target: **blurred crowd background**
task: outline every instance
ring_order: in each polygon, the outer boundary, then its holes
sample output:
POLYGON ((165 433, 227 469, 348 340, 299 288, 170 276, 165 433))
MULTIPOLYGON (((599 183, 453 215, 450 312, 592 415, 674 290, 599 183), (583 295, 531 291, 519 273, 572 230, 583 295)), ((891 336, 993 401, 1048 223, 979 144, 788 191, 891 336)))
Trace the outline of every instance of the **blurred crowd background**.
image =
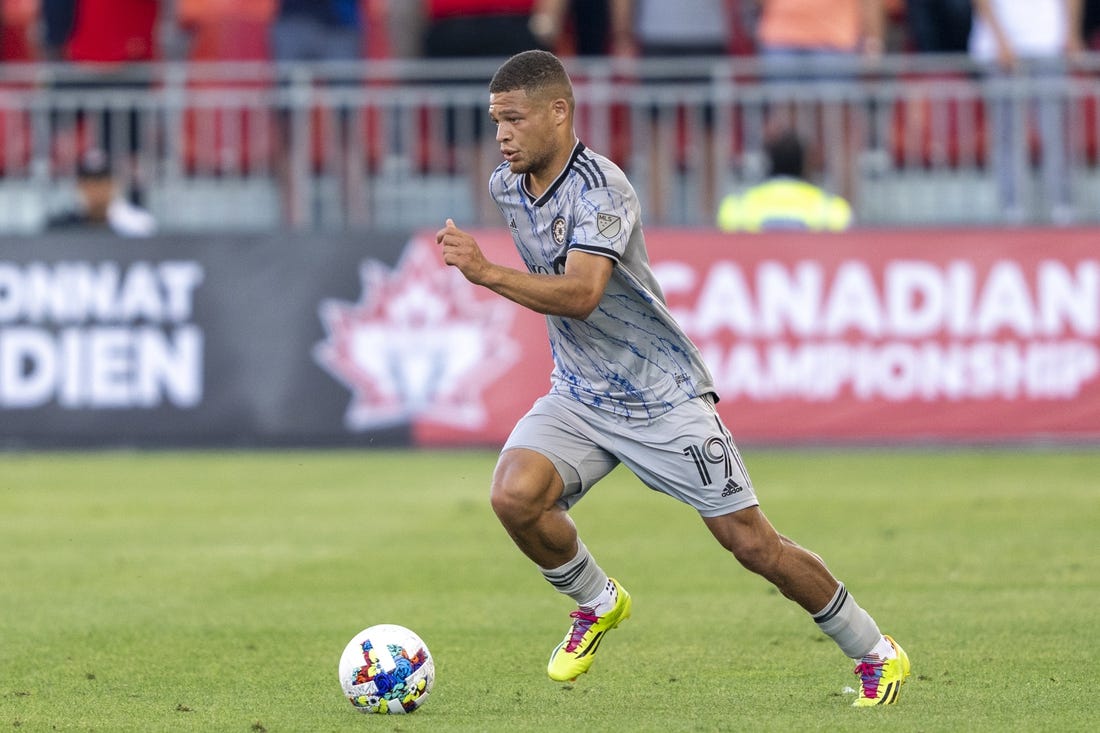
POLYGON ((579 135, 586 144, 610 156, 632 175, 651 224, 758 230, 772 225, 824 230, 854 226, 1079 225, 1100 220, 1100 0, 420 0, 0 0, 0 234, 30 234, 53 228, 99 226, 136 237, 160 231, 403 228, 438 225, 446 215, 485 226, 499 223, 485 193, 485 178, 499 159, 485 112, 487 79, 503 57, 538 46, 566 57, 577 86, 579 135), (811 216, 774 213, 790 200, 811 216))

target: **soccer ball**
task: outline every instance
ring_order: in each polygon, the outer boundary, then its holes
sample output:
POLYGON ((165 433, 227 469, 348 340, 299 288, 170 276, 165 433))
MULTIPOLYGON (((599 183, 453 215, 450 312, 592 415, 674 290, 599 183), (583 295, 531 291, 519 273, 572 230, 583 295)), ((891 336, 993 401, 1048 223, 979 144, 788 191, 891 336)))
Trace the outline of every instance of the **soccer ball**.
POLYGON ((425 702, 433 687, 435 675, 434 661, 425 644, 417 634, 401 625, 380 624, 365 629, 354 636, 345 647, 339 663, 339 677, 344 694, 355 708, 363 713, 398 714, 413 712, 425 702))

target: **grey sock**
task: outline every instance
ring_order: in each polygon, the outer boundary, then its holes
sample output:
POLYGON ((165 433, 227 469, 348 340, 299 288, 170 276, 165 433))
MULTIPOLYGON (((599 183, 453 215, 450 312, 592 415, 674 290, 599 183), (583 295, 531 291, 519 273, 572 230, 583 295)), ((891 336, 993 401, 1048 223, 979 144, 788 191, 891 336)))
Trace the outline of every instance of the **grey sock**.
POLYGON ((813 615, 813 619, 823 633, 831 637, 849 658, 860 659, 872 650, 881 637, 881 633, 877 625, 870 615, 858 605, 841 583, 831 601, 819 612, 813 615))
POLYGON ((540 568, 545 579, 560 592, 570 597, 580 605, 593 604, 608 585, 608 577, 592 557, 585 545, 578 539, 578 554, 564 565, 554 569, 540 568))

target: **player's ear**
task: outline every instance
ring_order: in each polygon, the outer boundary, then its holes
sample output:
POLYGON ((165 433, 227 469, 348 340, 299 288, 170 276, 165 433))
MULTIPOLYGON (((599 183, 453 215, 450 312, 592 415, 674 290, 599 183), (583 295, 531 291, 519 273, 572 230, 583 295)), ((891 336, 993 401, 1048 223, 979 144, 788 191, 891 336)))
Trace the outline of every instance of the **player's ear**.
POLYGON ((559 124, 563 123, 568 119, 569 113, 569 103, 563 98, 558 98, 553 101, 551 105, 553 115, 555 122, 559 124))

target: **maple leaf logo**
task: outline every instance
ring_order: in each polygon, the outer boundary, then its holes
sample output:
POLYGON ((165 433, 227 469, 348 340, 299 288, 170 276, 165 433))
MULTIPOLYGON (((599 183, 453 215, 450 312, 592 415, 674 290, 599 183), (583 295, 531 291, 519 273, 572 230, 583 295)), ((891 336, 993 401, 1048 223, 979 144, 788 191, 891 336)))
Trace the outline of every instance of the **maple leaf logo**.
POLYGON ((456 270, 443 264, 434 245, 424 238, 411 239, 397 264, 392 270, 377 260, 367 260, 360 265, 362 292, 358 303, 325 299, 318 309, 328 337, 313 348, 315 361, 354 393, 344 418, 348 429, 360 431, 416 421, 429 421, 460 428, 481 429, 489 419, 481 394, 519 359, 520 347, 508 336, 516 308, 502 298, 486 298, 456 270))

